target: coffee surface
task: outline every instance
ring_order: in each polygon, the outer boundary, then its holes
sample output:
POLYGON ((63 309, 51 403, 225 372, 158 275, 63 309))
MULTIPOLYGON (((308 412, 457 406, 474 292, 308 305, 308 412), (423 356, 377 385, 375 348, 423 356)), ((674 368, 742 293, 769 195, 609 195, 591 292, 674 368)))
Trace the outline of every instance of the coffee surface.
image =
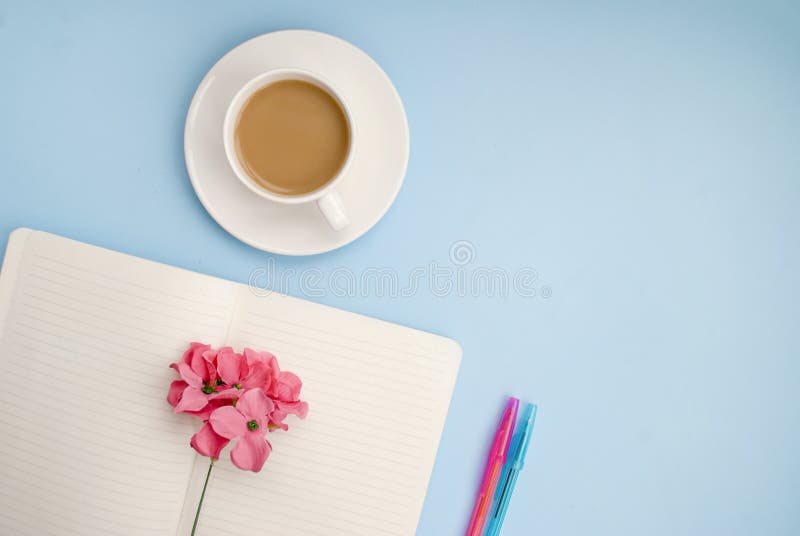
POLYGON ((248 99, 240 111, 234 134, 237 155, 242 166, 255 183, 274 193, 291 196, 309 193, 322 187, 336 176, 346 159, 350 143, 350 134, 345 114, 338 102, 325 90, 311 83, 299 80, 282 80, 261 88, 248 99))

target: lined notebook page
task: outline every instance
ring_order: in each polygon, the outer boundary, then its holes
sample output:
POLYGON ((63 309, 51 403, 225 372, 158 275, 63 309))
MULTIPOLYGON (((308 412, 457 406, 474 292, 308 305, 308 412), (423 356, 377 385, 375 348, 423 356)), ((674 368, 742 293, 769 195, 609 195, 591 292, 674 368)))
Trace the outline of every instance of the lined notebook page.
POLYGON ((197 423, 187 416, 174 416, 164 398, 174 372, 166 366, 180 356, 189 341, 199 339, 216 345, 224 342, 238 289, 234 284, 96 248, 44 233, 18 229, 10 238, 0 283, 0 363, 8 386, 0 391, 0 425, 4 429, 0 450, 0 535, 113 536, 176 535, 195 457, 187 442, 197 423))
MULTIPOLYGON (((266 349, 276 354, 282 368, 298 373, 304 382, 302 397, 310 403, 310 413, 304 422, 290 416, 288 432, 276 431, 267 435, 274 449, 261 474, 246 473, 234 468, 225 455, 213 471, 202 515, 199 534, 213 536, 236 525, 238 534, 354 536, 413 535, 417 525, 461 357, 460 347, 452 340, 284 296, 255 297, 242 287, 243 294, 230 335, 234 346, 266 349)), ((194 476, 205 475, 206 461, 199 462, 194 476)))

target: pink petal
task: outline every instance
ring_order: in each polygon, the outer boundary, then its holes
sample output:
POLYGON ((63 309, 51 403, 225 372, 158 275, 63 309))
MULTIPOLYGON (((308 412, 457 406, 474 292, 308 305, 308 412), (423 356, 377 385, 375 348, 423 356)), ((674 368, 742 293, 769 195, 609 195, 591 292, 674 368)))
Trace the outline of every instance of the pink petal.
POLYGON ((192 343, 190 346, 190 350, 184 355, 185 361, 197 375, 207 382, 209 378, 208 373, 207 361, 203 356, 204 352, 211 349, 211 346, 198 343, 192 343))
POLYGON ((271 445, 264 439, 263 434, 256 432, 251 432, 238 440, 231 452, 230 456, 231 460, 235 466, 243 470, 247 470, 257 472, 261 470, 271 451, 271 445))
POLYGON ((249 349, 245 349, 245 352, 250 351, 250 357, 247 362, 261 363, 266 367, 267 371, 268 380, 265 384, 265 388, 268 388, 276 382, 280 372, 280 368, 276 357, 272 353, 266 352, 256 352, 249 349))
POLYGON ((174 407, 177 405, 184 391, 188 386, 188 384, 181 380, 176 380, 171 383, 167 397, 167 400, 170 405, 174 407))
POLYGON ((277 402, 276 405, 280 411, 287 415, 293 414, 299 418, 304 420, 307 415, 308 411, 308 406, 307 402, 303 401, 299 401, 295 402, 277 402))
POLYGON ((262 389, 250 389, 241 396, 237 402, 236 409, 249 420, 265 418, 274 408, 274 404, 264 393, 262 389))
POLYGON ((218 350, 214 350, 213 348, 209 348, 202 352, 202 356, 204 361, 208 380, 210 384, 214 384, 218 377, 217 364, 216 366, 217 360, 218 350))
POLYGON ((245 348, 243 353, 247 363, 252 366, 253 363, 260 362, 266 365, 268 369, 276 369, 275 377, 277 375, 278 366, 276 357, 271 352, 258 352, 249 348, 245 348))
POLYGON ((240 363, 240 380, 246 378, 250 375, 250 367, 247 362, 243 355, 244 354, 237 354, 241 356, 240 363))
POLYGON ((302 382, 298 376, 290 372, 281 372, 275 385, 274 385, 272 390, 276 399, 283 401, 294 401, 298 400, 302 386, 302 382))
POLYGON ((184 390, 180 400, 176 405, 173 412, 178 413, 192 411, 198 411, 204 408, 208 403, 208 397, 200 390, 190 386, 184 390))
POLYGON ((288 426, 283 421, 288 415, 293 414, 302 419, 306 417, 308 410, 308 405, 305 401, 287 402, 275 401, 275 410, 269 415, 269 424, 284 430, 288 430, 288 426))
POLYGON ((218 406, 216 407, 209 403, 202 409, 198 411, 188 411, 182 412, 188 415, 195 417, 203 421, 207 421, 209 419, 210 415, 218 406))
POLYGON ((203 387, 203 378, 196 374, 192 368, 188 364, 184 363, 178 363, 178 370, 182 379, 193 388, 200 389, 203 387))
POLYGON ((268 431, 273 431, 276 429, 281 429, 285 431, 289 429, 288 425, 282 422, 274 421, 270 420, 269 425, 273 427, 268 431))
POLYGON ((238 383, 241 378, 241 368, 243 360, 242 356, 232 351, 232 349, 226 347, 220 350, 217 356, 217 371, 221 379, 229 386, 238 383))
MULTIPOLYGON (((214 363, 219 351, 223 349, 215 350, 214 349, 207 345, 206 344, 206 348, 200 354, 205 361, 212 364, 214 363)), ((225 349, 230 349, 230 347, 222 347, 225 349)))
POLYGON ((215 410, 209 417, 209 421, 215 432, 224 437, 230 439, 244 435, 249 431, 247 427, 247 420, 237 409, 232 406, 224 406, 215 410))
POLYGON ((263 361, 261 353, 255 351, 250 348, 244 348, 243 353, 244 356, 248 365, 252 365, 255 361, 263 361))
POLYGON ((184 413, 191 415, 200 419, 201 420, 206 421, 209 419, 212 412, 222 406, 230 405, 230 400, 218 400, 210 398, 208 404, 202 409, 198 411, 188 411, 184 413))
POLYGON ((190 364, 193 356, 198 348, 209 348, 210 346, 202 343, 196 342, 191 342, 188 349, 184 353, 182 357, 180 362, 190 364))
POLYGON ((191 438, 190 445, 201 455, 213 458, 218 460, 221 450, 231 441, 223 437, 216 433, 207 421, 200 430, 191 438))
POLYGON ((269 388, 271 381, 270 369, 266 364, 260 361, 256 361, 250 365, 248 375, 241 382, 242 387, 246 389, 252 389, 259 388, 265 391, 269 388))

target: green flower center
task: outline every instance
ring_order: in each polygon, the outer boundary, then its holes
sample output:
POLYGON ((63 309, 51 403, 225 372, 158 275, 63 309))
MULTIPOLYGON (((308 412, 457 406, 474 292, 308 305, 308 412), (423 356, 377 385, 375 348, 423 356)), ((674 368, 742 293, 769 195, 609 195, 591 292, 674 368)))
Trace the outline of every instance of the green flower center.
POLYGON ((252 420, 247 423, 247 426, 250 431, 258 430, 259 426, 256 420, 252 420))
POLYGON ((216 392, 215 388, 209 384, 205 383, 202 389, 202 392, 206 394, 211 394, 215 392, 216 392))
POLYGON ((240 383, 237 383, 233 384, 233 386, 235 389, 241 389, 241 385, 240 383))
POLYGON ((216 386, 219 386, 224 385, 224 384, 223 380, 219 379, 217 379, 215 383, 216 386))

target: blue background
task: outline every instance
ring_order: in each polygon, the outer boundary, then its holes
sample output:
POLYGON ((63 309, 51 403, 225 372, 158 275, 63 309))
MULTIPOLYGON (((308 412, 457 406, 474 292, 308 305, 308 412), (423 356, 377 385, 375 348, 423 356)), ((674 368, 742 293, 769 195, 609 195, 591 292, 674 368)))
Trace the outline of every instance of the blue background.
POLYGON ((506 534, 613 535, 787 535, 800 533, 800 210, 800 8, 796 2, 346 2, 130 2, 3 2, 0 12, 0 247, 13 227, 28 226, 241 282, 272 256, 239 243, 215 224, 196 199, 184 168, 182 141, 185 115, 193 92, 206 71, 229 49, 255 35, 283 28, 308 28, 333 33, 361 47, 386 69, 404 100, 411 129, 411 156, 405 185, 387 216, 363 238, 337 252, 306 258, 274 257, 277 269, 393 267, 402 275, 433 260, 446 264, 451 243, 469 240, 478 254, 471 266, 534 267, 539 275, 537 297, 439 297, 424 289, 406 298, 322 296, 315 300, 454 337, 464 345, 464 358, 418 533, 429 536, 459 534, 465 527, 493 428, 508 393, 539 402, 540 414, 528 462, 509 513, 506 534))

